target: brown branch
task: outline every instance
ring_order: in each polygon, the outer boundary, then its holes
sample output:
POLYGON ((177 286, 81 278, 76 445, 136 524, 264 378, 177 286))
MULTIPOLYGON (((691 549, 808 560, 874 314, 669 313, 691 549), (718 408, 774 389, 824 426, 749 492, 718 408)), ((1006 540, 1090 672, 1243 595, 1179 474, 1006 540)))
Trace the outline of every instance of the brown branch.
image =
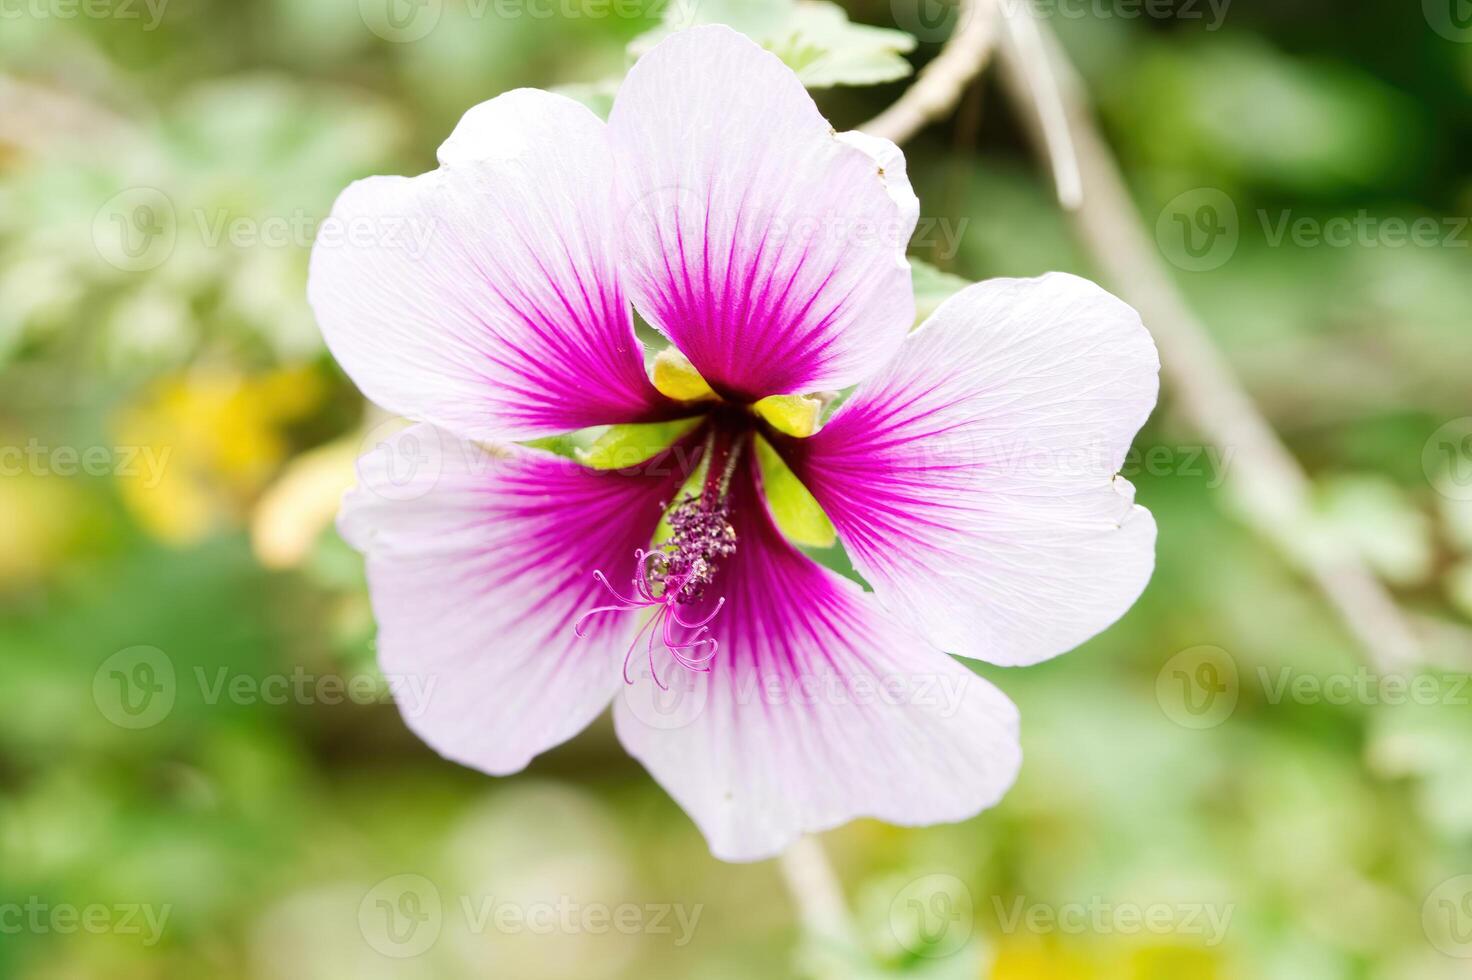
POLYGON ((1133 203, 1116 161, 1095 123, 1080 79, 1052 33, 1026 0, 960 0, 958 32, 897 103, 860 128, 902 144, 927 124, 948 114, 998 49, 1011 96, 1021 116, 1030 121, 1034 143, 1052 170, 1059 197, 1074 224, 1076 235, 1116 291, 1139 310, 1162 353, 1162 372, 1184 417, 1205 437, 1235 453, 1228 486, 1235 511, 1312 579, 1380 670, 1403 669, 1422 660, 1421 644, 1407 619, 1384 585, 1349 546, 1324 531, 1312 512, 1309 478, 1260 412, 1166 271, 1133 203))
POLYGON ((945 116, 955 107, 968 85, 980 75, 989 61, 996 44, 999 23, 994 5, 984 0, 959 0, 956 10, 957 28, 939 55, 920 72, 915 81, 898 100, 873 119, 859 127, 861 131, 899 143, 905 143, 928 124, 945 116))
MULTIPOLYGON (((1324 594, 1380 670, 1403 669, 1421 660, 1420 644, 1407 619, 1386 588, 1349 545, 1323 530, 1312 511, 1308 477, 1259 411, 1168 274, 1136 210, 1118 166, 1092 115, 1080 79, 1050 30, 1026 4, 1015 4, 1012 16, 1028 18, 1038 32, 1062 101, 1082 184, 1082 202, 1070 214, 1076 234, 1113 288, 1139 311, 1162 353, 1162 372, 1173 393, 1175 406, 1199 433, 1236 454, 1228 484, 1237 513, 1305 571, 1324 594)), ((1027 90, 1033 73, 1019 62, 1032 54, 1014 43, 1015 32, 1003 32, 1001 56, 1013 101, 1025 115, 1037 101, 1027 90)), ((1035 116, 1034 142, 1043 153, 1050 147, 1035 116)))

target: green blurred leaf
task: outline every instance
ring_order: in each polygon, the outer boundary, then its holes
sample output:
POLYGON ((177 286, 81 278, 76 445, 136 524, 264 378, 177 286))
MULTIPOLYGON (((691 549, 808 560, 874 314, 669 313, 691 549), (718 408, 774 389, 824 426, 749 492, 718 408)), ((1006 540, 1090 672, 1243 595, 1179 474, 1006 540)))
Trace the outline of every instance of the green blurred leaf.
POLYGON ((1138 155, 1156 166, 1182 168, 1231 187, 1248 180, 1297 190, 1330 191, 1369 184, 1405 173, 1423 154, 1427 137, 1423 111, 1393 88, 1345 62, 1316 62, 1293 58, 1250 36, 1236 39, 1223 35, 1205 43, 1154 44, 1142 57, 1139 67, 1124 79, 1111 79, 1105 102, 1138 155))
POLYGON ((1322 483, 1319 496, 1320 511, 1332 535, 1351 543, 1380 574, 1396 584, 1411 585, 1423 582, 1431 572, 1433 549, 1430 521, 1410 501, 1405 493, 1389 479, 1375 475, 1358 474, 1334 477, 1322 483))
POLYGON ((843 8, 824 1, 798 3, 788 21, 775 36, 764 39, 763 43, 793 69, 809 89, 845 85, 874 85, 907 77, 913 69, 903 56, 915 48, 915 39, 906 32, 851 23, 843 8))
POLYGON ((906 77, 913 69, 903 56, 915 48, 915 38, 902 31, 852 23, 843 8, 826 0, 678 0, 667 9, 661 27, 640 36, 630 46, 630 53, 637 57, 674 31, 703 24, 722 23, 752 38, 782 59, 810 89, 844 85, 871 85, 906 77))

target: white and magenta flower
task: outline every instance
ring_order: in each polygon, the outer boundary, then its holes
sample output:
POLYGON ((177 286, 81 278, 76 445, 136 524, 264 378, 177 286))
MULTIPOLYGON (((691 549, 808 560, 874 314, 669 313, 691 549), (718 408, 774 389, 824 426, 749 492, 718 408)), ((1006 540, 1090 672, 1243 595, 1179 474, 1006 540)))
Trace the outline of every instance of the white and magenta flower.
POLYGON ((1017 713, 1009 700, 947 653, 1008 665, 1031 664, 1070 649, 1112 623, 1137 597, 1153 570, 1154 523, 1116 471, 1157 396, 1157 352, 1134 311, 1096 286, 1070 275, 983 283, 963 290, 917 331, 905 247, 919 213, 899 149, 881 139, 833 132, 797 79, 780 61, 727 28, 704 27, 670 36, 631 69, 607 125, 573 101, 537 90, 515 90, 470 110, 439 151, 440 169, 414 178, 376 177, 351 185, 333 211, 346 228, 432 228, 412 254, 395 235, 360 235, 314 250, 309 295, 333 354, 373 402, 415 421, 398 448, 435 446, 434 463, 404 477, 380 454, 365 456, 340 520, 345 535, 366 554, 384 672, 429 679, 433 695, 405 720, 444 756, 492 774, 509 774, 586 727, 613 700, 617 736, 695 820, 720 858, 770 857, 796 837, 866 815, 909 826, 966 818, 998 801, 1020 766, 1017 713), (597 469, 524 443, 593 426, 641 424, 669 433, 666 447, 631 469, 597 469), (869 590, 817 564, 787 536, 771 505, 774 480, 796 479, 826 515, 869 590), (635 697, 670 687, 689 699, 676 724, 649 715, 635 697), (673 345, 648 367, 629 304, 673 345), (822 425, 810 394, 857 388, 822 425))

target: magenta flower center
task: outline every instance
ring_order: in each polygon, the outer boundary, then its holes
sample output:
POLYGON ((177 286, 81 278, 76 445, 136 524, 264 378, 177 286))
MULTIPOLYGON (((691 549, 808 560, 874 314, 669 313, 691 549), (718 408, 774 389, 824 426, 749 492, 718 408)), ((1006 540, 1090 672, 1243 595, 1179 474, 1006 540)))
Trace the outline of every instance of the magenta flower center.
POLYGON ((649 550, 636 549, 630 595, 618 591, 600 569, 593 575, 616 602, 589 610, 576 621, 573 629, 581 638, 586 621, 595 615, 653 609, 654 613, 635 635, 624 657, 623 674, 626 684, 633 684, 629 666, 642 640, 651 676, 660 689, 669 689, 656 666, 657 646, 666 651, 677 665, 693 671, 708 672, 719 645, 710 634, 710 624, 726 602, 719 596, 710 612, 698 621, 689 614, 689 607, 706 599, 723 561, 736 553, 737 535, 731 520, 730 487, 735 470, 751 434, 749 426, 722 424, 727 420, 713 418, 700 458, 707 471, 699 494, 687 493, 666 510, 669 538, 649 550))

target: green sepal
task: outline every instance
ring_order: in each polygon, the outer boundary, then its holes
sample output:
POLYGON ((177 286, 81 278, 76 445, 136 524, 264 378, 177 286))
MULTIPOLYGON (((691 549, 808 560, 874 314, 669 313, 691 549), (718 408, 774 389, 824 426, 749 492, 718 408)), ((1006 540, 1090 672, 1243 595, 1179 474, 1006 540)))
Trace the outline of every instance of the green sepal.
POLYGON ((777 452, 764 438, 756 436, 755 447, 768 506, 778 527, 788 539, 800 545, 816 548, 827 548, 836 544, 836 533, 833 525, 813 495, 801 482, 777 452))
POLYGON ((626 469, 644 463, 670 447, 676 441, 693 430, 700 421, 699 417, 661 422, 612 425, 588 448, 575 450, 576 459, 584 465, 597 470, 611 470, 626 469))

